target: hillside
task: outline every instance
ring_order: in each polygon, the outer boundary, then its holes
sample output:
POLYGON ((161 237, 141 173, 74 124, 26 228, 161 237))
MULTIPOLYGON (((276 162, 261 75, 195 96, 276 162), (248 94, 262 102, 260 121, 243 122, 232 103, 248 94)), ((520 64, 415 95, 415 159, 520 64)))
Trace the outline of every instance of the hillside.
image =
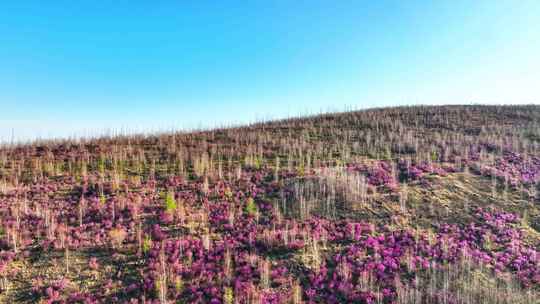
POLYGON ((540 303, 540 290, 540 106, 477 106, 427 106, 386 108, 314 116, 259 123, 248 126, 187 133, 107 137, 75 141, 61 140, 0 148, 0 303, 424 303, 540 303))

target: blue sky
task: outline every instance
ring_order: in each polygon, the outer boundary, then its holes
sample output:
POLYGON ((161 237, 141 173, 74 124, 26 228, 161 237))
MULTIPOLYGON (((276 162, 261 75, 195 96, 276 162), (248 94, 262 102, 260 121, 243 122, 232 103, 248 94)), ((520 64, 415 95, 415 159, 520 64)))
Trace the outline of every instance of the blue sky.
POLYGON ((535 103, 540 101, 540 1, 248 1, 52 1, 45 5, 40 1, 11 1, 0 5, 0 140, 24 139, 95 134, 110 129, 135 131, 203 127, 343 109, 406 104, 493 103, 535 103))

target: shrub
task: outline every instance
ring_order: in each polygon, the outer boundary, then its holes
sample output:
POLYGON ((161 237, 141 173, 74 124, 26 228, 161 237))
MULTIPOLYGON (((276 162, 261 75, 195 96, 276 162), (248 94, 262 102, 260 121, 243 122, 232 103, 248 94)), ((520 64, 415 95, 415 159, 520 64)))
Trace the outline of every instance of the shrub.
POLYGON ((169 192, 166 197, 165 201, 165 205, 166 211, 170 213, 174 213, 175 212, 177 208, 177 204, 174 197, 174 193, 173 192, 169 192))
POLYGON ((251 216, 254 216, 257 212, 258 209, 256 203, 255 205, 254 199, 250 197, 251 198, 248 198, 246 205, 246 213, 251 216))

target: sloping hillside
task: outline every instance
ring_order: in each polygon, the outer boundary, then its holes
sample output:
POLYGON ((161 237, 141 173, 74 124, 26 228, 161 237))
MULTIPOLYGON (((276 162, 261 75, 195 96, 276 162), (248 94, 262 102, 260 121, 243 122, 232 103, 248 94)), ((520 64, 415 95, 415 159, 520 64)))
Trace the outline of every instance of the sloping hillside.
POLYGON ((265 122, 243 127, 187 133, 56 141, 0 148, 0 302, 13 303, 379 303, 538 303, 540 292, 540 106, 443 106, 386 108, 265 122))

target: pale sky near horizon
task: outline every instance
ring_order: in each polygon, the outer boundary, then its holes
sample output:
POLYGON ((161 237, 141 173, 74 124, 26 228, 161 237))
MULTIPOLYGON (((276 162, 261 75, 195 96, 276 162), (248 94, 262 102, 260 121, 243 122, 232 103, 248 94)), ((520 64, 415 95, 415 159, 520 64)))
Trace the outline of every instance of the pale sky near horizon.
POLYGON ((39 1, 15 1, 0 4, 0 141, 19 140, 54 137, 91 135, 109 130, 148 131, 203 127, 345 109, 417 104, 463 104, 476 103, 507 104, 540 103, 540 1, 502 1, 249 1, 150 1, 58 1, 43 3, 39 1))

